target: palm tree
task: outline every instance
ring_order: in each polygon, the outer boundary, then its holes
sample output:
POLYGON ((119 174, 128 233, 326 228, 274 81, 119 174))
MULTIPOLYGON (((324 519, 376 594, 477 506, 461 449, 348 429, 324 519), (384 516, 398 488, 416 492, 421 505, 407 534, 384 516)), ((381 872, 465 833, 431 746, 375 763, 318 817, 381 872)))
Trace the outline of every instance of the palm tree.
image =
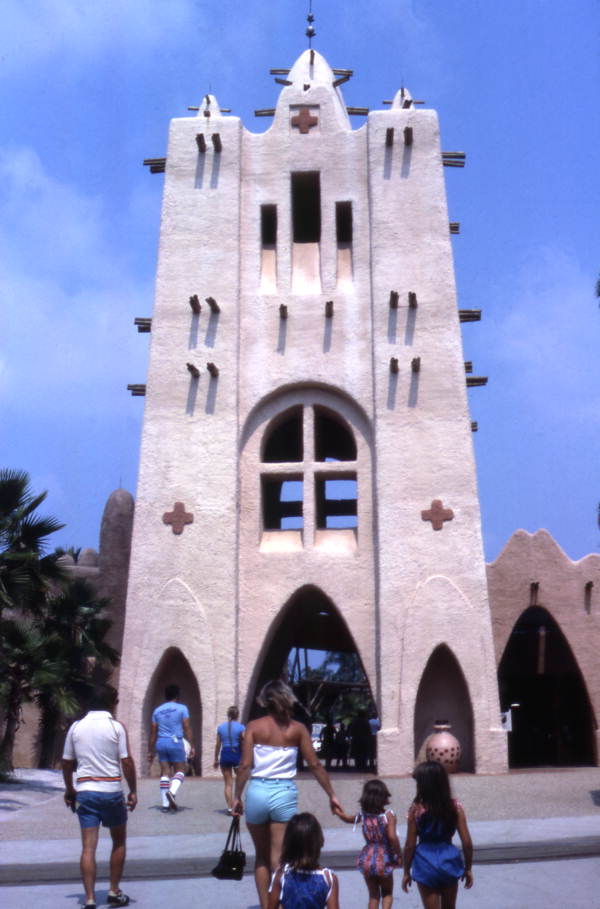
POLYGON ((104 640, 112 624, 105 614, 109 601, 98 597, 87 579, 76 578, 68 581, 59 594, 48 599, 42 616, 37 619, 36 626, 46 643, 46 658, 62 670, 52 683, 40 686, 34 698, 41 710, 39 767, 53 766, 55 756, 54 749, 67 722, 82 710, 93 685, 106 680, 119 659, 118 652, 104 640))
POLYGON ((25 471, 2 469, 0 475, 0 701, 4 709, 4 728, 0 748, 0 769, 11 769, 15 735, 18 727, 23 703, 30 699, 40 685, 48 685, 61 669, 58 663, 44 656, 45 643, 34 623, 35 617, 42 614, 51 585, 65 576, 56 556, 44 554, 48 536, 64 526, 52 517, 40 517, 35 513, 46 497, 46 492, 35 496, 31 490, 29 476, 25 471))
POLYGON ((21 608, 31 611, 39 600, 39 595, 47 590, 49 582, 65 577, 55 554, 45 555, 46 537, 65 526, 53 517, 40 517, 34 513, 47 496, 47 491, 36 496, 31 492, 29 475, 23 471, 4 469, 0 471, 0 610, 21 608))

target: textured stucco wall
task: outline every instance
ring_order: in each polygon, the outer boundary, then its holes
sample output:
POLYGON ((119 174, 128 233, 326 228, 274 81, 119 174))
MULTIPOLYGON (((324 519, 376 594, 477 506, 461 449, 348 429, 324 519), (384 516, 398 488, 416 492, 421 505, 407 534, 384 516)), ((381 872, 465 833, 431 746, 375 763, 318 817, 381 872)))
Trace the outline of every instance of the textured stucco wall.
MULTIPOLYGON (((501 732, 476 483, 437 121, 434 111, 403 110, 399 95, 390 111, 374 111, 361 129, 352 130, 332 72, 322 57, 305 52, 289 74, 271 128, 259 136, 247 132, 236 117, 220 117, 215 98, 197 117, 172 121, 168 146, 158 268, 121 675, 123 713, 137 754, 143 753, 146 732, 141 721, 147 690, 164 650, 178 647, 197 676, 201 696, 204 751, 229 703, 246 704, 268 640, 286 603, 301 586, 313 585, 332 601, 356 642, 382 716, 379 756, 380 772, 408 772, 414 760, 414 712, 420 678, 435 646, 446 643, 459 663, 473 707, 477 771, 505 769, 505 736, 501 732), (332 533, 316 534, 313 477, 317 467, 308 448, 299 469, 305 476, 304 529, 293 552, 262 535, 260 503, 260 445, 269 420, 295 401, 303 405, 308 432, 313 405, 335 409, 351 428, 357 442, 358 524, 356 547, 335 544, 332 533), (320 172, 322 234, 318 245, 293 243, 290 174, 296 171, 320 172), (335 202, 353 203, 352 281, 338 281, 335 202), (261 283, 260 205, 278 205, 277 251, 268 251, 277 280, 261 283), (453 510, 455 519, 436 532, 420 516, 436 497, 453 510), (195 519, 176 537, 161 519, 180 500, 195 519), (317 120, 304 135, 291 121, 304 105, 317 120), (187 299, 197 292, 203 313, 192 317, 187 299), (219 367, 219 379, 209 379, 204 366, 209 359, 219 367), (203 299, 211 295, 222 310, 212 317, 203 299), (418 309, 408 310, 408 291, 417 292, 418 309), (207 152, 198 152, 196 133, 205 134, 207 152), (398 310, 388 307, 391 290, 399 292, 398 310), (191 379, 186 361, 200 368, 200 379, 191 379), (404 126, 413 128, 413 145, 404 144, 404 126), (215 151, 211 133, 220 133, 222 152, 215 151), (398 374, 389 373, 391 356, 399 358, 398 374), (421 357, 421 372, 410 371, 413 357, 421 357), (395 129, 393 146, 386 146, 386 129, 395 129), (333 300, 333 318, 325 318, 325 303, 333 300), (279 304, 287 305, 288 319, 280 319, 279 304)), ((202 772, 212 772, 208 758, 202 772)))

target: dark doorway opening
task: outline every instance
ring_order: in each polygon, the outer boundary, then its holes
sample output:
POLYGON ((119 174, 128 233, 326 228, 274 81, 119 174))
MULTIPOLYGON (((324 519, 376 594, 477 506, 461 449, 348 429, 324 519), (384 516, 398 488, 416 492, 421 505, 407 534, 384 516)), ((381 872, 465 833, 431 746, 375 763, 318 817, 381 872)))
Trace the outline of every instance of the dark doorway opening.
POLYGON ((269 680, 281 678, 291 686, 300 703, 296 718, 310 729, 315 747, 330 770, 376 770, 376 731, 378 727, 377 711, 368 679, 354 641, 344 620, 330 599, 315 587, 307 586, 298 591, 283 609, 274 624, 259 657, 254 687, 246 709, 250 719, 263 714, 255 699, 262 686, 269 680))
POLYGON ((143 711, 143 755, 147 752, 148 738, 153 710, 165 701, 164 690, 167 685, 176 684, 181 688, 179 701, 188 707, 194 737, 195 757, 192 766, 196 775, 201 775, 202 758, 202 708, 199 688, 195 676, 187 659, 177 647, 170 647, 164 653, 152 676, 144 702, 143 711))
POLYGON ((594 765, 594 717, 583 678, 567 640, 558 625, 547 610, 540 606, 534 605, 527 609, 516 623, 506 646, 498 671, 502 710, 512 709, 512 732, 508 733, 509 767, 594 765))

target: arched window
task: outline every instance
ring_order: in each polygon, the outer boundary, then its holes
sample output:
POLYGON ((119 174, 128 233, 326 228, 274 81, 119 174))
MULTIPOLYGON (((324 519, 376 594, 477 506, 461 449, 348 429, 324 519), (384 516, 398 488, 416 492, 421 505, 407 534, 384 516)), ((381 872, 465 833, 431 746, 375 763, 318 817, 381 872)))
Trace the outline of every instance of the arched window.
POLYGON ((317 404, 305 404, 292 407, 275 417, 268 426, 263 439, 261 461, 262 531, 301 531, 306 529, 308 521, 314 531, 356 530, 358 510, 357 445, 352 429, 337 412, 317 404))

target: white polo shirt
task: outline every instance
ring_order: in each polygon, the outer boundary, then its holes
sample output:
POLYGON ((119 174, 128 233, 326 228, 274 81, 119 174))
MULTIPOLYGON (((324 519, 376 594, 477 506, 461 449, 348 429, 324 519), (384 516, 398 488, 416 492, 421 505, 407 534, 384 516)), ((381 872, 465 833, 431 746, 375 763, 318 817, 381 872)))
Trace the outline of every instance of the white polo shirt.
POLYGON ((116 792, 121 791, 121 759, 129 756, 125 729, 122 724, 115 720, 109 712, 104 710, 93 710, 88 712, 83 719, 72 724, 67 733, 62 759, 77 761, 75 787, 78 792, 85 791, 116 792))

